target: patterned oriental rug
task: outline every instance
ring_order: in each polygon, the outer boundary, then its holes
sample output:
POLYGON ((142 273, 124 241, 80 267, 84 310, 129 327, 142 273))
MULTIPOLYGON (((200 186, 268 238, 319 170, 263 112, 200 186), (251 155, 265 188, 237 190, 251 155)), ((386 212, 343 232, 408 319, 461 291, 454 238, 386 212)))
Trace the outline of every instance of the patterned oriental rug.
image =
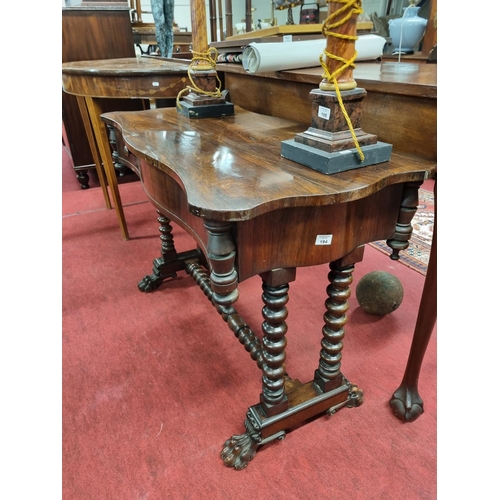
MULTIPOLYGON (((413 229, 412 235, 407 249, 401 252, 399 262, 415 270, 426 276, 427 267, 429 260, 434 224, 434 192, 420 188, 419 193, 419 205, 416 213, 412 221, 413 229)), ((393 250, 389 248, 384 240, 371 243, 370 245, 389 256, 393 250)))

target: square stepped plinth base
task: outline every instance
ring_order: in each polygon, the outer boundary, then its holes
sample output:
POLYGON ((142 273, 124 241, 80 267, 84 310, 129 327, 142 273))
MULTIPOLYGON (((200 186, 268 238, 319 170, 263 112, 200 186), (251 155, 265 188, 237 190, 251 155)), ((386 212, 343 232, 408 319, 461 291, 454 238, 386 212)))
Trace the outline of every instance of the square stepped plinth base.
POLYGON ((285 158, 326 174, 332 174, 348 170, 355 169, 387 161, 390 159, 393 145, 382 142, 361 147, 365 157, 362 163, 359 158, 359 154, 356 148, 330 153, 297 142, 292 139, 281 142, 281 155, 285 158))
POLYGON ((234 115, 234 105, 231 103, 221 103, 210 105, 194 105, 181 101, 178 108, 179 113, 190 118, 202 118, 226 116, 234 115))

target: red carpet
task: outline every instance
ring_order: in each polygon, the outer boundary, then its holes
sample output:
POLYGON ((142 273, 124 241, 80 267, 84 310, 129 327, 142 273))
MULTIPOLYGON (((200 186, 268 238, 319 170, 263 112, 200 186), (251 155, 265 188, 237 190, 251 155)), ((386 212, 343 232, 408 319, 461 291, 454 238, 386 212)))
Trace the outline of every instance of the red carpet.
MULTIPOLYGON (((432 336, 420 377, 420 394, 424 400, 425 413, 415 422, 404 424, 394 417, 387 401, 402 380, 425 277, 367 245, 364 261, 356 266, 341 371, 365 392, 365 403, 358 408, 344 408, 331 417, 325 415, 288 433, 285 439, 262 447, 246 470, 238 471, 224 467, 218 453, 229 436, 242 433, 247 407, 258 402, 261 387, 259 369, 190 277, 183 273, 151 294, 139 293, 136 282, 151 272, 152 260, 159 255, 159 234, 155 211, 136 181, 120 186, 131 241, 122 240, 114 210, 106 210, 100 187, 84 190, 64 189, 73 174, 63 153, 63 402, 63 498, 69 500, 206 499, 432 499, 436 498, 436 334, 432 336), (357 305, 354 290, 360 278, 372 270, 385 270, 399 277, 406 291, 401 307, 383 318, 368 315, 357 305)), ((287 372, 294 378, 309 382, 318 363, 327 281, 327 265, 298 270, 296 282, 291 283, 288 322, 287 372)), ((256 277, 241 283, 237 309, 256 334, 260 335, 261 311, 260 278, 256 277)), ((175 226, 174 233, 177 250, 192 248, 191 239, 175 226)))

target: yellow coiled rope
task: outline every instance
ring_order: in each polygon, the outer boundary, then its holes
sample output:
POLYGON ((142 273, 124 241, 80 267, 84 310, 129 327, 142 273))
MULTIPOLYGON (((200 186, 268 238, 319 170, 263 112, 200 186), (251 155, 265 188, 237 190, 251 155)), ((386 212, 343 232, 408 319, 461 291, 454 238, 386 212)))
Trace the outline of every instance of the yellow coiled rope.
MULTIPOLYGON (((330 53, 325 49, 320 57, 320 63, 324 71, 322 77, 326 79, 329 83, 333 83, 339 104, 350 131, 361 161, 364 161, 364 154, 360 147, 351 122, 343 103, 339 87, 337 82, 337 78, 346 68, 350 67, 355 68, 354 62, 357 55, 356 49, 351 59, 346 59, 330 53), (323 55, 343 64, 331 74, 323 58, 323 55)), ((327 4, 332 2, 344 4, 341 8, 329 15, 325 21, 322 28, 322 32, 325 37, 330 36, 354 42, 358 37, 339 33, 333 30, 338 27, 349 21, 354 14, 361 14, 363 11, 357 0, 326 0, 327 4)))
POLYGON ((218 84, 215 91, 206 91, 198 87, 191 76, 193 66, 201 61, 208 63, 214 71, 216 67, 217 57, 217 49, 211 46, 207 52, 198 52, 192 51, 192 60, 188 69, 188 75, 192 86, 188 86, 179 92, 176 102, 178 107, 180 108, 180 97, 185 93, 189 91, 193 91, 197 93, 217 98, 222 96, 221 88, 222 84, 217 74, 215 74, 218 84))

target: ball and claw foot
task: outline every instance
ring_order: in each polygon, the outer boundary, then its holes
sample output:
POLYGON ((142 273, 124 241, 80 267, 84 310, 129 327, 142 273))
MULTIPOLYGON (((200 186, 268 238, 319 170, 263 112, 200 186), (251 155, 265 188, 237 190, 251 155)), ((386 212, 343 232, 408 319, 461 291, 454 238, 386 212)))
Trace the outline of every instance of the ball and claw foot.
POLYGON ((146 276, 138 283, 139 290, 143 292, 151 292, 157 289, 162 283, 165 279, 170 278, 176 278, 178 274, 174 273, 168 276, 162 276, 154 273, 146 276))
POLYGON ((233 436, 225 442, 221 453, 221 457, 225 465, 229 467, 232 467, 237 470, 241 470, 245 468, 255 455, 259 444, 251 436, 248 432, 242 434, 233 436))
POLYGON ((395 391, 389 403, 396 417, 404 422, 411 422, 417 419, 423 412, 423 402, 419 395, 417 390, 402 386, 395 391))

